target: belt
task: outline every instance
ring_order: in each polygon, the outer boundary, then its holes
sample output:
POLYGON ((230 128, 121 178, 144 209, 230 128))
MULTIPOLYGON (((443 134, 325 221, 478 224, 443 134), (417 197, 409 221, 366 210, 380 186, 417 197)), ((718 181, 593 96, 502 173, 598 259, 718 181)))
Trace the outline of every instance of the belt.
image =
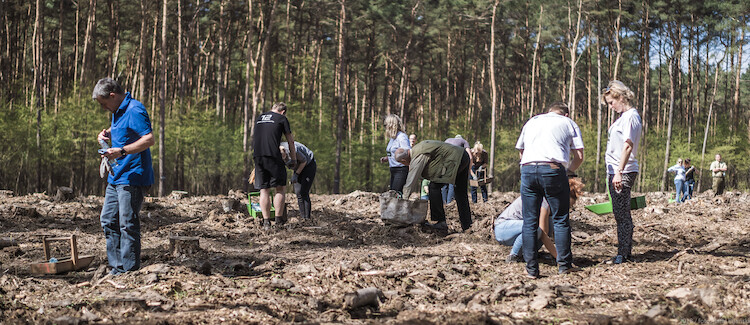
POLYGON ((528 163, 523 164, 523 166, 527 166, 529 165, 534 166, 545 165, 554 166, 558 166, 562 164, 555 162, 530 162, 528 163))

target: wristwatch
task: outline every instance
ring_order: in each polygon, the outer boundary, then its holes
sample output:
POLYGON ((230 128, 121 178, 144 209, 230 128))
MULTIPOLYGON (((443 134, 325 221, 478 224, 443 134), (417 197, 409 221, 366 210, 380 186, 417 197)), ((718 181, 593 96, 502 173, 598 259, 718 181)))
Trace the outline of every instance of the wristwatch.
POLYGON ((128 154, 124 148, 124 147, 119 148, 121 149, 121 156, 124 156, 128 154))

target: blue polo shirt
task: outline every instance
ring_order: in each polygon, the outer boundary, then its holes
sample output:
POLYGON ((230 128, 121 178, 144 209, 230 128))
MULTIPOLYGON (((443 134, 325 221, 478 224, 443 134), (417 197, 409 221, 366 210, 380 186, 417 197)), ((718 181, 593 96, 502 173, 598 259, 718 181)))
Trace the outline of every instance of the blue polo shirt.
MULTIPOLYGON (((132 98, 129 92, 127 92, 124 99, 117 110, 112 116, 110 133, 111 133, 112 148, 120 148, 124 146, 135 142, 143 136, 152 132, 151 123, 146 109, 142 103, 132 98)), ((126 155, 117 159, 118 165, 113 168, 114 175, 109 175, 108 180, 109 184, 118 185, 149 186, 154 183, 154 174, 152 164, 152 158, 149 148, 139 153, 126 155)))

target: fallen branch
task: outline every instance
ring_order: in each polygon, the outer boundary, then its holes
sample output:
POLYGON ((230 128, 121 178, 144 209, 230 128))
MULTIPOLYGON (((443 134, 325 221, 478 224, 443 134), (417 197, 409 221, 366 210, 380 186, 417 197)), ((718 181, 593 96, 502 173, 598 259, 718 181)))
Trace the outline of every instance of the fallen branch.
POLYGON ((107 280, 106 282, 110 284, 116 288, 119 289, 123 289, 127 288, 127 286, 117 283, 111 280, 107 280))

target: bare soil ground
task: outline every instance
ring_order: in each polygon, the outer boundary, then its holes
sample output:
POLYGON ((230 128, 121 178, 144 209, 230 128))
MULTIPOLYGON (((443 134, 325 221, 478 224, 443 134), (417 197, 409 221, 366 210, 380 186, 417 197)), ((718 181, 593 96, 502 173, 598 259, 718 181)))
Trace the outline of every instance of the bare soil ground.
MULTIPOLYGON (((379 197, 377 193, 356 192, 346 195, 313 195, 313 221, 297 221, 295 198, 288 196, 290 223, 265 233, 257 221, 248 216, 239 192, 225 196, 149 198, 142 209, 143 269, 115 277, 106 276, 105 240, 98 221, 103 197, 78 197, 66 202, 55 202, 53 197, 41 194, 17 196, 0 191, 0 235, 8 246, 0 250, 0 323, 93 323, 192 324, 215 323, 376 323, 399 324, 555 323, 578 324, 750 322, 750 223, 747 193, 729 193, 716 198, 706 193, 682 205, 666 204, 667 193, 647 193, 648 208, 634 211, 635 231, 634 262, 620 265, 605 264, 616 252, 616 230, 612 215, 598 216, 584 209, 584 205, 607 200, 603 194, 584 195, 571 212, 574 261, 584 270, 561 276, 549 255, 542 257, 542 279, 526 280, 523 263, 504 263, 509 247, 499 246, 490 236, 491 221, 518 194, 494 192, 488 203, 471 204, 475 225, 466 233, 461 233, 454 202, 447 207, 450 233, 436 233, 420 226, 398 227, 384 224, 379 217, 379 197), (77 233, 80 253, 98 256, 86 270, 58 275, 33 275, 29 265, 44 259, 41 239, 43 235, 64 236, 77 233), (380 303, 353 308, 343 302, 346 295, 370 286, 381 290, 380 303), (182 254, 170 253, 169 236, 199 236, 200 251, 182 254)), ((52 256, 67 256, 67 244, 54 243, 52 256)))

